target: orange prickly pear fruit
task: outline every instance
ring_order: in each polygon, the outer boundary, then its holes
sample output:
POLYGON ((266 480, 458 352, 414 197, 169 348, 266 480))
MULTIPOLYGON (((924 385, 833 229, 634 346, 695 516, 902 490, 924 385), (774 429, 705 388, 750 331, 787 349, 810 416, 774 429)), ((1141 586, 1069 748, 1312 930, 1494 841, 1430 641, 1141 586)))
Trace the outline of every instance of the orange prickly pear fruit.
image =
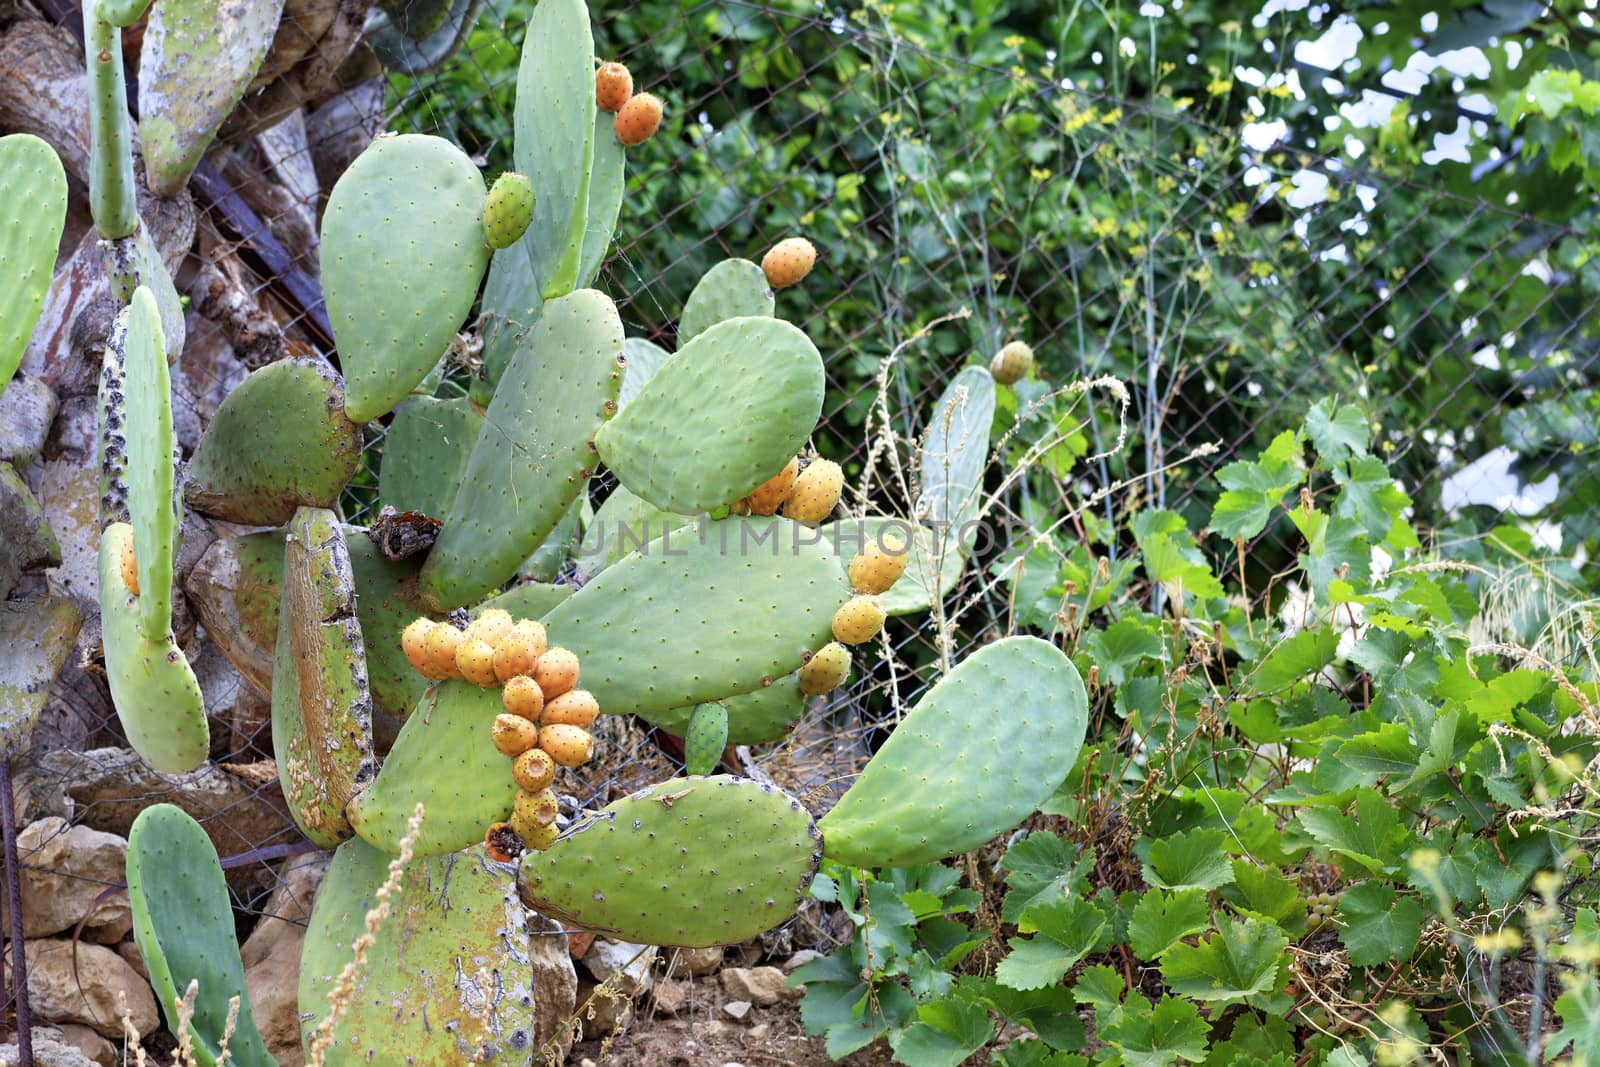
POLYGON ((797 284, 806 277, 814 266, 816 255, 815 246, 807 239, 800 237, 791 237, 778 242, 763 257, 761 265, 769 285, 774 289, 783 289, 797 284))
POLYGON ((532 748, 515 758, 512 767, 513 779, 519 788, 531 792, 537 792, 548 787, 554 779, 556 763, 551 756, 540 748, 532 748))
POLYGON ((427 635, 425 641, 425 650, 434 671, 433 678, 458 678, 462 676, 456 664, 456 655, 464 639, 463 631, 448 623, 437 624, 427 635))
POLYGON ((799 464, 798 457, 792 457, 780 471, 750 493, 745 499, 749 512, 759 515, 772 515, 776 513, 793 486, 799 474, 799 464))
POLYGON ((539 719, 545 703, 543 693, 532 677, 526 676, 515 676, 507 681, 502 692, 502 702, 507 713, 535 722, 539 719))
POLYGON ((540 720, 542 726, 559 725, 568 725, 584 728, 590 727, 600 710, 597 700, 587 690, 573 689, 552 699, 546 704, 540 720))
POLYGON ((662 120, 663 109, 662 102, 651 93, 640 93, 629 98, 618 111, 614 123, 614 133, 617 141, 624 146, 633 147, 645 143, 656 133, 662 120))
POLYGON ((815 696, 825 694, 840 685, 848 676, 850 665, 850 654, 848 649, 840 643, 833 642, 826 645, 811 657, 798 671, 798 682, 800 691, 807 696, 815 696))
POLYGON ((511 819, 512 825, 519 830, 526 824, 548 825, 555 823, 559 810, 559 804, 557 796, 553 790, 548 787, 538 791, 519 790, 514 802, 513 813, 511 819))
POLYGON ((527 849, 524 842, 508 822, 496 822, 488 828, 485 835, 485 849, 490 859, 499 863, 512 863, 527 849))
POLYGON ((512 628, 515 622, 509 612, 502 609, 488 609, 470 622, 465 631, 467 639, 480 639, 494 647, 512 628))
POLYGON ((542 728, 540 732, 540 748, 557 764, 567 767, 581 766, 591 758, 593 753, 593 738, 586 730, 572 725, 558 724, 542 728))
POLYGON ((514 625, 496 642, 494 666, 496 676, 502 684, 519 675, 532 675, 537 658, 544 653, 547 645, 546 631, 541 623, 531 620, 521 620, 514 625))
POLYGON ((867 541, 857 555, 852 558, 847 573, 852 588, 859 593, 876 595, 887 591, 903 574, 910 558, 906 538, 897 531, 885 530, 878 537, 867 541))
POLYGON ((432 679, 441 679, 449 676, 439 671, 429 653, 427 642, 429 636, 438 624, 425 617, 420 617, 407 626, 401 636, 402 649, 411 666, 426 677, 432 679))
POLYGON ((798 475, 784 501, 783 512, 787 517, 808 525, 815 525, 827 518, 839 501, 842 491, 844 478, 842 468, 831 460, 818 459, 813 461, 798 475))
POLYGON ((538 727, 530 720, 517 715, 505 713, 496 716, 491 728, 492 741, 496 749, 506 756, 515 757, 537 746, 538 738, 538 727))
POLYGON ((861 644, 876 636, 882 628, 886 617, 882 604, 875 596, 856 596, 840 607, 832 620, 832 632, 836 641, 850 645, 861 644))
POLYGON ((527 849, 534 851, 543 851, 549 848, 554 842, 559 834, 559 827, 553 822, 549 824, 533 824, 520 836, 527 849))
POLYGON ((460 676, 468 681, 485 688, 495 685, 497 681, 494 670, 494 648, 485 639, 468 637, 460 643, 456 653, 456 666, 460 676))
POLYGON ((576 685, 579 675, 579 663, 577 655, 558 646, 547 650, 536 662, 533 676, 547 702, 569 691, 576 685))
POLYGON ((596 105, 599 110, 609 113, 619 112, 632 95, 633 81, 628 68, 620 62, 611 61, 601 64, 596 73, 596 105))

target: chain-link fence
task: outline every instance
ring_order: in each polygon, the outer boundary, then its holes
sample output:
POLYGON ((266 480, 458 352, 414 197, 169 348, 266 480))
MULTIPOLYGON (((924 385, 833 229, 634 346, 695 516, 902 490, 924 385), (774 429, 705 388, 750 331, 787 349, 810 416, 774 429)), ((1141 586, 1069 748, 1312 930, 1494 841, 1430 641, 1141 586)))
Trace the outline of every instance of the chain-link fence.
MULTIPOLYGON (((1583 506, 1600 487, 1581 459, 1595 443, 1593 289, 1573 248, 1593 240, 1536 203, 1486 203, 1435 179, 1306 142, 1266 111, 1240 122, 1237 89, 1200 75, 1167 90, 1074 85, 1034 58, 1003 66, 941 52, 890 30, 871 5, 852 11, 711 0, 694 4, 643 2, 597 11, 596 52, 628 63, 637 83, 668 101, 669 121, 653 142, 633 151, 617 238, 596 285, 616 299, 629 334, 673 348, 675 321, 696 278, 725 256, 756 258, 778 238, 805 232, 822 251, 817 271, 778 305, 823 351, 830 385, 814 444, 861 488, 871 459, 871 501, 847 493, 851 510, 910 516, 916 484, 892 476, 891 452, 909 470, 935 403, 958 369, 1015 338, 1029 341, 1050 387, 1114 378, 1080 392, 1002 392, 998 427, 1024 414, 1059 420, 1053 446, 1032 456, 1049 478, 1009 480, 1004 447, 986 478, 992 530, 936 612, 893 620, 846 686, 812 704, 784 742, 738 750, 739 770, 770 779, 823 810, 944 664, 1013 626, 1017 531, 1055 530, 1028 557, 1048 561, 1081 540, 1117 546, 1117 521, 1144 507, 1170 508, 1203 527, 1224 465, 1259 451, 1324 395, 1361 403, 1384 457, 1428 526, 1446 537, 1513 519, 1547 545, 1593 536, 1583 506)), ((527 4, 491 0, 461 52, 435 72, 366 79, 213 156, 199 178, 197 232, 179 275, 193 298, 206 278, 212 301, 194 300, 189 345, 175 379, 185 448, 251 366, 289 352, 332 351, 316 288, 318 210, 340 169, 381 129, 436 133, 460 143, 490 174, 508 167, 517 56, 527 4)), ((213 650, 196 665, 222 737, 201 782, 168 783, 136 763, 94 753, 120 743, 101 680, 91 670, 68 677, 83 717, 24 778, 25 809, 123 833, 140 807, 174 797, 204 821, 229 867, 244 936, 282 882, 283 855, 301 848, 273 775, 266 700, 213 650)), ((602 758, 571 781, 579 804, 594 805, 676 772, 681 746, 638 721, 611 716, 596 726, 602 758)), ((345 504, 349 522, 371 519, 384 442, 377 426, 345 504)), ((1275 525, 1237 550, 1270 573, 1292 563, 1299 544, 1275 525)), ((445 388, 465 388, 471 368, 454 364, 445 388)), ((822 947, 826 933, 806 928, 794 947, 822 947)), ((598 506, 613 484, 602 472, 589 491, 598 506)))

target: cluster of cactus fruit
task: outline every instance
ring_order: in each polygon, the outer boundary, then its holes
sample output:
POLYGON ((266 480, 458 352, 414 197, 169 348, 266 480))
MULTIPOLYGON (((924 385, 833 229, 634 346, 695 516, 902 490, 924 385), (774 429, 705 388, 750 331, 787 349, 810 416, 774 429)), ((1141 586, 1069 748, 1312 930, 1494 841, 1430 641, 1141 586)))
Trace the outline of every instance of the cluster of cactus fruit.
MULTIPOLYGON (((219 408, 180 478, 174 449, 168 364, 184 345, 176 296, 135 211, 117 28, 133 5, 89 2, 95 218, 121 308, 108 340, 100 393, 101 537, 99 575, 107 678, 128 742, 158 771, 186 772, 206 760, 210 733, 198 683, 171 629, 181 506, 260 530, 216 540, 187 586, 201 619, 247 619, 223 650, 245 675, 271 684, 273 745, 283 794, 303 835, 335 853, 308 930, 299 995, 307 1042, 323 1028, 326 1062, 342 1065, 523 1058, 534 1020, 523 908, 635 942, 687 946, 740 942, 791 917, 821 859, 878 867, 926 863, 974 849, 1033 813, 1071 768, 1086 727, 1087 697, 1070 659, 1048 642, 1016 636, 983 647, 928 690, 823 819, 771 785, 715 773, 726 745, 773 740, 850 673, 850 646, 869 642, 891 617, 925 610, 954 586, 969 548, 953 535, 980 488, 1000 367, 963 370, 929 418, 914 524, 868 515, 831 521, 845 480, 838 463, 800 457, 822 411, 823 361, 807 334, 776 315, 775 293, 803 280, 817 259, 810 241, 787 238, 757 263, 732 258, 710 269, 683 306, 674 354, 625 334, 614 303, 592 287, 619 215, 626 148, 656 132, 662 106, 615 63, 596 66, 584 0, 542 0, 532 9, 517 82, 515 169, 489 188, 467 155, 434 136, 383 136, 366 149, 332 189, 321 228, 322 279, 339 362, 288 358, 254 371, 219 408), (564 819, 555 770, 587 761, 600 707, 687 736, 687 775, 564 819), (335 508, 360 459, 364 426, 387 418, 380 499, 434 533, 401 546, 344 523, 335 508), (620 482, 589 521, 620 520, 654 529, 635 550, 574 559, 574 531, 600 463, 620 482), (483 365, 467 397, 437 397, 442 364, 475 305, 483 365), (366 975, 333 1015, 328 995, 366 934, 366 975), (378 930, 364 924, 401 849, 411 856, 378 930), (582 584, 518 579, 577 569, 582 584)), ((216 1062, 230 998, 246 1003, 217 856, 187 815, 161 805, 140 815, 127 856, 137 938, 170 1023, 190 979, 201 983, 189 1034, 203 1063, 216 1062)), ((5 222, 0 253, 23 283, 0 298, 0 371, 7 379, 37 315, 66 197, 59 164, 40 142, 0 139, 0 189, 39 179, 44 210, 5 222)), ((245 1010, 228 1050, 236 1063, 270 1064, 245 1010)), ((404 29, 416 2, 384 7, 404 29)))

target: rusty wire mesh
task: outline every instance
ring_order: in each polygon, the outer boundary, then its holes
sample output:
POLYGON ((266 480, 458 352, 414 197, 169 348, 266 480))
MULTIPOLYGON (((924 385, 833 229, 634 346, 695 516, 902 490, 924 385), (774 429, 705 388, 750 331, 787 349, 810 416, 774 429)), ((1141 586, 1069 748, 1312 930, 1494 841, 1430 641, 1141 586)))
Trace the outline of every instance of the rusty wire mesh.
MULTIPOLYGON (((1012 337, 1027 337, 1053 385, 1111 375, 1131 390, 1126 415, 1103 388, 1086 394, 1077 414, 1100 459, 1056 478, 1052 500, 1015 486, 998 497, 989 519, 1000 531, 1030 530, 1044 506, 1074 514, 1051 551, 1082 534, 1085 522, 1165 506, 1204 524, 1222 465, 1256 451, 1324 394, 1362 401, 1382 431, 1377 440, 1422 514, 1440 518, 1448 506, 1528 513, 1516 494, 1448 482, 1507 436, 1481 412, 1503 415, 1594 379, 1600 358, 1585 331, 1598 297, 1562 271, 1504 272, 1506 261, 1532 264, 1571 231, 1540 219, 1537 205, 1492 205, 1285 143, 1244 157, 1233 129, 1189 113, 918 49, 829 10, 800 13, 738 0, 679 6, 671 35, 633 24, 628 6, 598 12, 597 51, 628 62, 640 88, 660 92, 675 117, 668 132, 633 154, 617 240, 596 284, 616 299, 629 334, 672 347, 674 322, 696 278, 724 256, 758 257, 773 241, 803 228, 817 240, 822 261, 802 289, 779 295, 779 311, 805 329, 824 354, 830 385, 815 445, 857 479, 872 444, 862 429, 882 359, 908 341, 887 382, 896 446, 909 464, 932 405, 957 370, 1012 337), (1002 121, 968 126, 960 144, 931 138, 938 116, 919 112, 918 97, 957 77, 1013 95, 1016 109, 1060 123, 1060 151, 1039 159, 1028 136, 1002 121), (1096 215, 1094 185, 1115 180, 1139 189, 1153 207, 1143 219, 1096 215), (1262 189, 1310 173, 1335 193, 1313 208, 1291 209, 1262 189), (1027 171, 1033 191, 1022 204, 984 198, 979 169, 1027 171), (738 78, 753 49, 793 75, 752 89, 738 78), (972 170, 962 198, 945 201, 930 191, 933 173, 972 170), (911 341, 919 327, 965 308, 971 312, 911 341), (1535 288, 1504 313, 1507 287, 1535 288), (812 74, 826 67, 830 93, 812 91, 812 74), (1444 239, 1418 244, 1420 219, 1444 239), (669 38, 689 46, 668 56, 654 42, 669 38), (1122 486, 1080 512, 1097 488, 1122 486)), ((941 654, 961 655, 1010 626, 1011 607, 996 565, 1011 562, 1003 537, 973 560, 946 601, 948 646, 925 616, 895 620, 846 686, 813 703, 786 741, 741 752, 745 772, 769 776, 819 809, 853 776, 900 712, 935 680, 941 654)), ((348 129, 367 137, 384 127, 451 137, 492 173, 508 165, 516 50, 527 5, 505 2, 488 6, 466 48, 438 72, 350 89, 378 107, 345 106, 348 129)), ((244 930, 279 880, 279 859, 299 842, 265 762, 272 758, 264 699, 218 666, 216 692, 232 711, 217 753, 217 806, 201 815, 226 859, 244 930)), ((307 278, 316 279, 316 210, 333 182, 291 138, 287 155, 250 145, 222 172, 307 278)), ((329 349, 316 309, 299 305, 232 220, 203 209, 195 268, 226 257, 241 289, 280 323, 292 348, 329 349)), ((588 806, 675 772, 674 748, 636 720, 606 719, 598 729, 601 760, 579 779, 588 806)), ((174 387, 192 422, 210 414, 242 376, 236 363, 207 359, 222 337, 207 319, 191 313, 192 340, 174 387)), ((117 765, 124 784, 79 802, 72 819, 124 832, 136 811, 170 792, 151 776, 117 765)), ((354 524, 371 518, 384 441, 375 426, 344 509, 354 524)), ((78 773, 60 752, 34 770, 35 789, 78 773)), ((872 510, 904 516, 912 505, 889 486, 876 490, 872 510)), ((1551 474, 1557 455, 1529 458, 1517 472, 1526 487, 1551 474)), ((88 729, 85 748, 121 743, 109 717, 88 729)), ((612 484, 602 475, 590 493, 597 505, 612 484)), ((1293 558, 1294 544, 1251 545, 1293 558)), ((999 487, 1005 464, 994 464, 987 485, 999 487)), ((339 122, 327 104, 312 122, 339 122)))

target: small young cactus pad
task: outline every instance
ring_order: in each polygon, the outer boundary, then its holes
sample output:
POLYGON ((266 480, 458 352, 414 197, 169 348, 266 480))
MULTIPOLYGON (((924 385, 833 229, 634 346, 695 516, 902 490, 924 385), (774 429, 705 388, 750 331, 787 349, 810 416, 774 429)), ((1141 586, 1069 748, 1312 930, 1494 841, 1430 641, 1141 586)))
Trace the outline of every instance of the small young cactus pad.
POLYGON ((703 275, 686 301, 679 323, 677 336, 680 347, 719 322, 738 317, 772 317, 775 312, 775 298, 760 267, 745 259, 733 258, 718 262, 703 275))
POLYGON ((721 703, 709 702, 697 706, 693 709, 685 736, 685 773, 693 777, 713 774, 721 760, 729 739, 729 713, 721 703))
POLYGON ((59 158, 44 141, 30 134, 13 134, 0 138, 0 203, 26 206, 26 210, 7 210, 0 219, 0 275, 7 280, 0 288, 0 393, 4 390, 19 364, 40 313, 50 283, 65 219, 67 195, 66 177, 59 158))
POLYGON ((693 513, 727 504, 756 488, 801 448, 814 428, 821 409, 824 379, 820 354, 805 334, 791 324, 775 318, 749 317, 726 320, 702 332, 668 360, 616 418, 602 426, 594 440, 602 459, 635 494, 665 510, 693 513), (705 403, 712 396, 722 398, 715 404, 705 403))
POLYGON ((322 273, 325 298, 345 380, 345 412, 353 422, 364 423, 393 410, 442 357, 471 308, 490 258, 481 220, 487 191, 477 168, 459 148, 439 138, 420 134, 378 138, 349 166, 331 191, 322 224, 322 273))
MULTIPOLYGON (((805 699, 798 686, 798 673, 792 673, 772 680, 772 684, 719 700, 728 717, 728 732, 726 744, 747 745, 775 741, 785 736, 804 711, 805 699)), ((687 737, 694 708, 684 707, 640 715, 645 721, 680 737, 687 737)))
POLYGON ((945 529, 963 551, 970 551, 977 532, 965 527, 977 517, 981 501, 983 475, 989 461, 989 438, 995 407, 995 381, 983 367, 967 367, 956 376, 934 406, 921 443, 920 490, 914 513, 927 519, 937 529, 945 529))
POLYGON ((517 880, 524 902, 541 912, 633 943, 693 947, 737 943, 778 925, 794 913, 815 871, 820 852, 814 821, 797 801, 777 789, 750 780, 721 776, 670 780, 631 795, 589 815, 563 833, 547 850, 523 856, 517 880))
POLYGON ((932 862, 973 849, 1013 827, 1039 808, 1071 771, 1087 729, 1087 696, 1074 664, 1055 646, 1036 638, 1018 636, 990 644, 953 669, 919 701, 820 824, 828 857, 844 864, 871 867, 901 867, 932 862))
POLYGON ((142 285, 135 292, 130 306, 124 353, 125 434, 127 453, 128 508, 133 528, 141 634, 150 641, 163 640, 171 631, 173 562, 176 546, 176 522, 173 493, 174 463, 170 382, 159 312, 153 292, 142 285))
POLYGON ((231 898, 213 844, 199 824, 179 807, 163 803, 141 810, 129 832, 125 868, 135 941, 170 1028, 178 1028, 178 1004, 192 982, 197 988, 189 1030, 195 1062, 205 1067, 216 1067, 225 1044, 229 1062, 244 1067, 277 1067, 253 1020, 236 936, 231 898), (239 999, 238 1015, 224 1041, 233 997, 239 999))

